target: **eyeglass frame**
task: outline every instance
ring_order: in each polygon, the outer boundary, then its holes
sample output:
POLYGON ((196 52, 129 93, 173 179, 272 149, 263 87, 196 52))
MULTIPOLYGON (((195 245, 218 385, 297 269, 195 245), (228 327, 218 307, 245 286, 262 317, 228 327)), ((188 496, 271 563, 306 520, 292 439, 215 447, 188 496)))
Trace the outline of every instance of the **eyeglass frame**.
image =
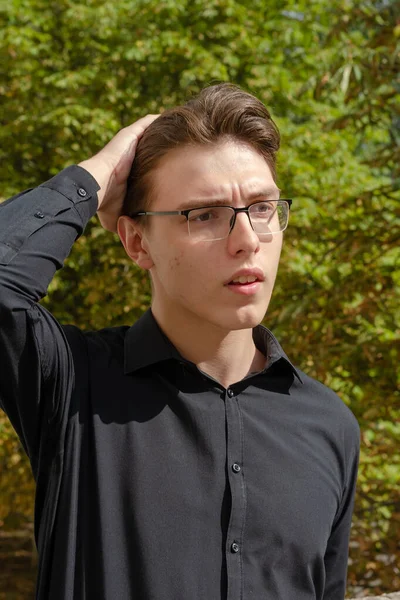
MULTIPOLYGON (((248 217, 250 225, 254 232, 254 228, 250 217, 249 210, 253 205, 271 202, 286 202, 290 211, 293 199, 280 198, 275 200, 263 200, 254 202, 248 206, 239 208, 227 205, 210 205, 195 207, 193 208, 175 211, 138 211, 133 213, 128 217, 133 218, 141 216, 153 216, 162 215, 160 216, 182 215, 186 217, 188 224, 189 222, 189 213, 196 210, 219 208, 229 208, 234 211, 233 222, 227 235, 223 238, 217 238, 207 241, 218 241, 222 239, 227 239, 235 226, 237 214, 240 212, 245 212, 248 217)), ((265 235, 273 235, 282 232, 286 229, 287 225, 284 229, 277 232, 266 232, 265 235)), ((264 235, 257 232, 258 235, 264 235)), ((190 231, 188 232, 190 237, 190 231)))

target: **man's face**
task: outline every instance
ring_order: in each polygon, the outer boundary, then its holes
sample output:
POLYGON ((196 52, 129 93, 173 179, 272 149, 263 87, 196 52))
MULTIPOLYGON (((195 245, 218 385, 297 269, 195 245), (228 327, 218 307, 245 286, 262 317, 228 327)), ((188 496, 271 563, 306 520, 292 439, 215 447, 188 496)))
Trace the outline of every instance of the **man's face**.
MULTIPOLYGON (((189 236, 186 216, 150 216, 151 222, 144 232, 143 243, 151 258, 151 271, 154 289, 153 305, 162 310, 163 314, 189 322, 193 320, 204 325, 208 323, 228 331, 251 328, 260 323, 266 313, 275 281, 282 244, 282 232, 266 236, 260 240, 252 228, 246 213, 238 213, 235 226, 227 238, 216 241, 201 241, 189 236), (229 284, 239 270, 258 268, 264 280, 242 287, 229 284)), ((166 155, 154 174, 155 191, 150 210, 155 211, 178 210, 221 203, 236 207, 246 207, 250 204, 267 198, 279 199, 279 192, 265 159, 248 145, 231 141, 212 147, 186 147, 175 150, 166 155)))

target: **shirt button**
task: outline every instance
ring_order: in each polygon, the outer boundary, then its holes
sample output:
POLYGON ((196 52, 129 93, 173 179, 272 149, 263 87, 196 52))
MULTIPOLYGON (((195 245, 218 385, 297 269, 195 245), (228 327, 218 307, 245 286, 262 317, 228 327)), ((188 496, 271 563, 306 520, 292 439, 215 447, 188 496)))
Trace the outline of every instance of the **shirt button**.
POLYGON ((77 191, 79 196, 84 197, 88 194, 87 193, 85 189, 81 187, 77 189, 79 190, 77 191))
POLYGON ((231 546, 231 551, 234 553, 238 553, 239 551, 239 545, 235 542, 233 542, 231 546))
POLYGON ((241 468, 239 464, 238 463, 234 463, 232 466, 232 470, 236 473, 239 473, 241 470, 241 468))
POLYGON ((232 398, 234 395, 234 391, 231 389, 229 387, 227 391, 228 397, 232 398))
POLYGON ((37 218, 44 218, 45 216, 43 212, 39 210, 35 212, 34 216, 37 218))

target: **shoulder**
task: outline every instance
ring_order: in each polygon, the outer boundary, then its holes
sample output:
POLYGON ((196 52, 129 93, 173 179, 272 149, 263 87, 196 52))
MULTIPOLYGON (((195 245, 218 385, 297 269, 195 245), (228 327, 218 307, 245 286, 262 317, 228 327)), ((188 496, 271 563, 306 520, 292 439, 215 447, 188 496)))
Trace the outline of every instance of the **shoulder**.
POLYGON ((353 443, 358 447, 360 436, 360 428, 357 419, 351 410, 340 397, 337 393, 325 385, 298 369, 303 385, 298 386, 298 392, 306 403, 320 416, 331 429, 353 443))
POLYGON ((124 350, 124 345, 126 333, 129 329, 129 326, 124 326, 105 328, 93 331, 85 331, 73 325, 64 325, 63 329, 72 351, 73 357, 82 360, 87 359, 91 360, 94 359, 109 362, 115 360, 119 362, 123 362, 124 350))

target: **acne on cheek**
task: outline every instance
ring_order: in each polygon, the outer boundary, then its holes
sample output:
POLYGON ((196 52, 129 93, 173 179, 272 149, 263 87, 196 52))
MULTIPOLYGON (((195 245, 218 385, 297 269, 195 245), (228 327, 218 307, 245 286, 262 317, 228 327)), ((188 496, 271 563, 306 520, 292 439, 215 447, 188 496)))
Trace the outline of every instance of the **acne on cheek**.
POLYGON ((193 264, 187 262, 187 256, 185 260, 185 254, 183 250, 182 251, 170 258, 168 264, 172 279, 176 273, 179 272, 178 278, 176 282, 180 281, 183 286, 184 283, 185 290, 187 293, 188 287, 187 286, 191 284, 192 280, 194 281, 196 269, 195 269, 193 264))
POLYGON ((181 266, 181 264, 184 258, 184 252, 182 249, 179 253, 170 258, 169 265, 171 269, 174 269, 181 266))
POLYGON ((169 259, 168 266, 169 271, 172 273, 181 268, 182 258, 183 260, 183 254, 179 254, 174 256, 169 259))

